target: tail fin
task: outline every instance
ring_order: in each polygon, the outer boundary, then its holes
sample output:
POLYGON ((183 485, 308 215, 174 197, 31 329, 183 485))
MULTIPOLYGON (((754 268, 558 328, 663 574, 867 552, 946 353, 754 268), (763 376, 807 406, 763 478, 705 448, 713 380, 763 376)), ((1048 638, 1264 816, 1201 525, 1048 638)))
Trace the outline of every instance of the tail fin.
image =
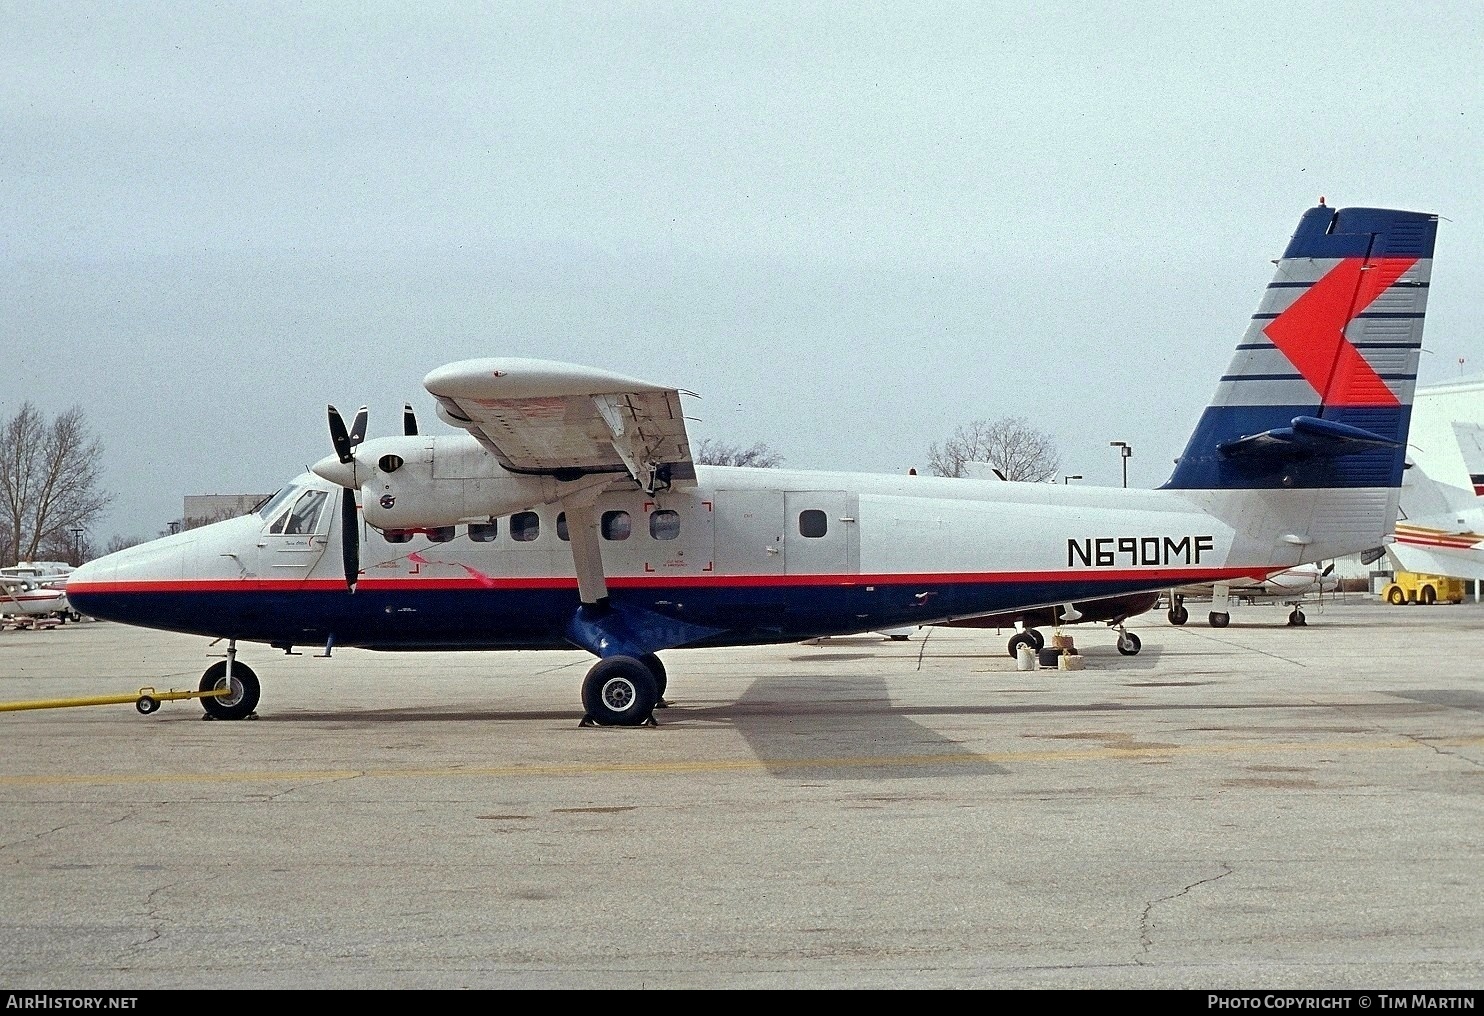
POLYGON ((1331 209, 1322 204, 1304 213, 1232 361, 1165 487, 1175 489, 1400 488, 1437 225, 1434 214, 1370 208, 1331 209))
POLYGON ((1408 468, 1401 494, 1400 517, 1394 527, 1395 542, 1385 546, 1394 568, 1401 570, 1476 580, 1484 579, 1484 512, 1472 490, 1439 481, 1427 475, 1418 464, 1408 468))

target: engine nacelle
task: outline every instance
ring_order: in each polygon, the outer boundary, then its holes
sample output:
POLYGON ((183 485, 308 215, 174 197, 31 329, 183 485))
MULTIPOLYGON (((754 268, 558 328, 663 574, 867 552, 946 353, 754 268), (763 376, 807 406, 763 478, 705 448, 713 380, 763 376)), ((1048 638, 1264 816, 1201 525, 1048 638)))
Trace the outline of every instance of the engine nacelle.
POLYGON ((610 474, 588 475, 564 482, 548 475, 529 475, 509 472, 472 437, 458 436, 379 438, 363 442, 356 450, 355 477, 360 486, 363 516, 367 524, 381 530, 433 529, 503 516, 560 500, 583 489, 611 482, 619 477, 610 474))

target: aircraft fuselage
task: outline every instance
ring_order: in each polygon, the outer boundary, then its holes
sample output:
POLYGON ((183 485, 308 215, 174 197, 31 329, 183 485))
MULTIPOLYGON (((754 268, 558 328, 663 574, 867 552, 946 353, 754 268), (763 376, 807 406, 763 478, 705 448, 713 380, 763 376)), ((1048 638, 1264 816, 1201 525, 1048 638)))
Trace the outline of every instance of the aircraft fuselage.
MULTIPOLYGON (((917 624, 1114 595, 1176 584, 1258 574, 1271 566, 1271 545, 1243 561, 1241 534, 1184 493, 937 478, 702 467, 696 487, 650 495, 619 482, 599 497, 603 563, 611 603, 694 627, 690 645, 767 643, 917 624)), ((73 584, 73 598, 86 613, 134 624, 279 646, 358 646, 380 650, 569 648, 566 626, 579 606, 577 581, 559 510, 552 506, 391 540, 362 523, 359 579, 352 594, 341 566, 337 488, 308 475, 260 513, 168 537, 91 565, 73 584), (324 493, 302 533, 282 531, 296 500, 315 490, 324 493)))

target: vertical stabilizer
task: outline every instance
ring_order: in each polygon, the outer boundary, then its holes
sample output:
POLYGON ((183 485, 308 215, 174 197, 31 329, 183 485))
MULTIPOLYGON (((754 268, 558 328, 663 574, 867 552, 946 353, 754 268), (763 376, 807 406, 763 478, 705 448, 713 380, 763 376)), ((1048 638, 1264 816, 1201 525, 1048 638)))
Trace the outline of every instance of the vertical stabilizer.
POLYGON ((1334 209, 1321 205, 1305 212, 1212 400, 1202 416, 1166 487, 1177 489, 1399 488, 1402 476, 1438 217, 1433 214, 1370 208, 1334 209))

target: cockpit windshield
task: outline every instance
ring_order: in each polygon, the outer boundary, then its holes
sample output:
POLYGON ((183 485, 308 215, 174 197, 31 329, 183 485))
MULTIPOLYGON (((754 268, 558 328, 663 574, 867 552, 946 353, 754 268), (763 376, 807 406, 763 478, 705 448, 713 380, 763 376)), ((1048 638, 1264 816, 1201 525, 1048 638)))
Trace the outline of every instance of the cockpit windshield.
POLYGON ((265 520, 272 517, 279 507, 291 498, 300 488, 290 485, 282 488, 263 502, 256 510, 256 514, 265 520))
POLYGON ((310 489, 303 492, 292 508, 281 516, 270 528, 270 532, 283 535, 309 535, 315 533, 318 520, 322 509, 328 498, 328 492, 317 489, 310 489))

